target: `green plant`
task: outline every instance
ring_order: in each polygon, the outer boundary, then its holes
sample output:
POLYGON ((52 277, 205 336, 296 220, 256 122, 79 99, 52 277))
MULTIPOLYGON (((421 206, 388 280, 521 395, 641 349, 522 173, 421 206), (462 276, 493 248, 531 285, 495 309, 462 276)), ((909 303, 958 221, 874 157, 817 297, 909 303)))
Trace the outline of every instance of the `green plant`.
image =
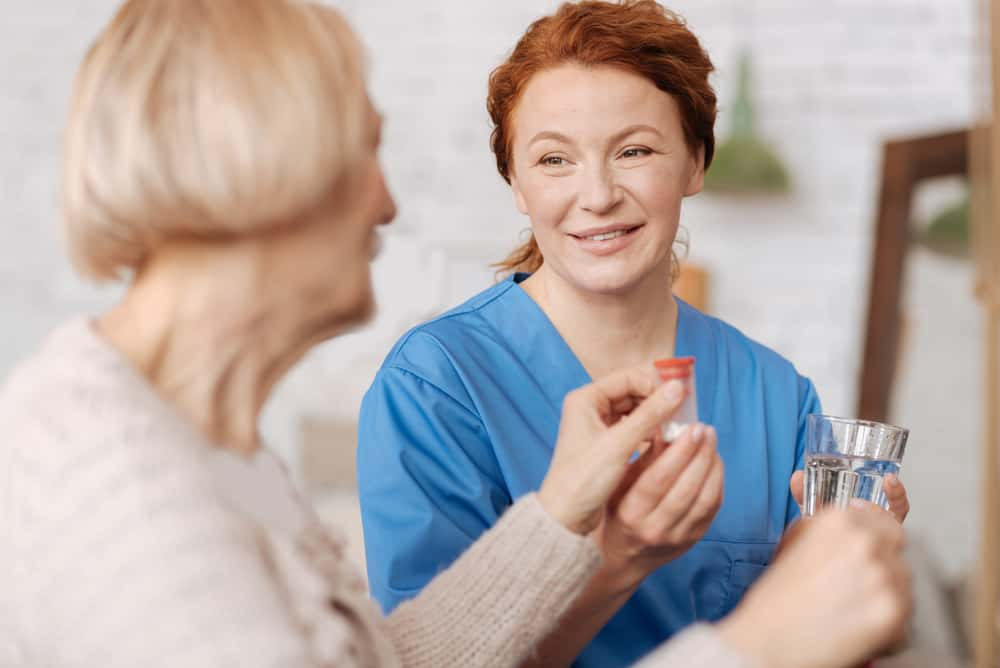
POLYGON ((961 258, 967 258, 970 254, 970 230, 969 226, 970 210, 970 203, 969 196, 965 195, 963 199, 942 211, 934 217, 930 223, 925 226, 918 232, 917 239, 918 243, 933 252, 952 257, 961 258))
POLYGON ((789 189, 789 179, 786 170, 779 159, 767 144, 756 136, 754 113, 750 92, 751 84, 751 56, 747 50, 741 53, 739 68, 739 85, 736 99, 733 105, 729 137, 717 146, 712 165, 706 174, 705 185, 706 190, 728 193, 783 193, 789 189))

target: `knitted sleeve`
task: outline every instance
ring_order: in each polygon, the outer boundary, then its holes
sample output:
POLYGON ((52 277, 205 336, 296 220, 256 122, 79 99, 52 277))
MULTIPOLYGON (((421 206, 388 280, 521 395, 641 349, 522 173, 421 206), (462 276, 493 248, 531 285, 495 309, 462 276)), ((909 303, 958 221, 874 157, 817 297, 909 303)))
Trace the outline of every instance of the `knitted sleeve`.
POLYGON ((727 644, 709 624, 696 624, 683 631, 642 660, 633 668, 756 668, 727 644))
POLYGON ((489 667, 518 666, 528 657, 538 643, 548 635, 599 566, 600 556, 596 546, 588 539, 569 532, 552 519, 532 493, 518 501, 449 568, 440 574, 414 599, 401 604, 387 619, 389 631, 404 666, 408 668, 489 667))

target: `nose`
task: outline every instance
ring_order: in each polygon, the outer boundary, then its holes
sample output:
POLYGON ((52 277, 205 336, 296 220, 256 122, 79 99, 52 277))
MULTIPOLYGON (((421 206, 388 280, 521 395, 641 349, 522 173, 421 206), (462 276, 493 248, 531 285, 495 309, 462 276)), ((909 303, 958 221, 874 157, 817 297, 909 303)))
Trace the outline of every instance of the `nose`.
POLYGON ((615 208, 622 198, 622 192, 615 182, 610 169, 602 165, 589 170, 585 170, 581 177, 580 189, 578 196, 579 206, 586 211, 597 214, 607 213, 615 208))

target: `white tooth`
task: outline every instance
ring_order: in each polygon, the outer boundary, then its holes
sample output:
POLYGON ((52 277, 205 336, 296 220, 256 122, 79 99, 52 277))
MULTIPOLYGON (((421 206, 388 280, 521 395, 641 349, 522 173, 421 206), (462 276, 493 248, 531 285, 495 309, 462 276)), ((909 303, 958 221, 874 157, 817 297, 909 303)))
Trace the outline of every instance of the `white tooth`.
POLYGON ((613 239, 622 236, 626 234, 626 230, 620 230, 612 232, 605 233, 587 237, 588 239, 598 241, 603 241, 613 239))

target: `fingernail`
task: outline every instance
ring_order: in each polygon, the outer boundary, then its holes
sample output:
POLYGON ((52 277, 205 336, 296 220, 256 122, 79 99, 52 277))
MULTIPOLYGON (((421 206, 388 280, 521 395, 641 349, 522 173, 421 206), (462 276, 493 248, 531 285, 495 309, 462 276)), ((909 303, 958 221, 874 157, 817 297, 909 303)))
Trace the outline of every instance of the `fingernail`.
POLYGON ((691 429, 691 433, 690 440, 695 444, 700 444, 705 436, 705 427, 702 423, 698 423, 691 429))
POLYGON ((898 486, 899 482, 895 475, 889 473, 886 477, 889 486, 894 487, 898 486))
POLYGON ((667 399, 671 401, 678 401, 683 397, 684 387, 681 381, 674 379, 666 383, 661 389, 667 399))

